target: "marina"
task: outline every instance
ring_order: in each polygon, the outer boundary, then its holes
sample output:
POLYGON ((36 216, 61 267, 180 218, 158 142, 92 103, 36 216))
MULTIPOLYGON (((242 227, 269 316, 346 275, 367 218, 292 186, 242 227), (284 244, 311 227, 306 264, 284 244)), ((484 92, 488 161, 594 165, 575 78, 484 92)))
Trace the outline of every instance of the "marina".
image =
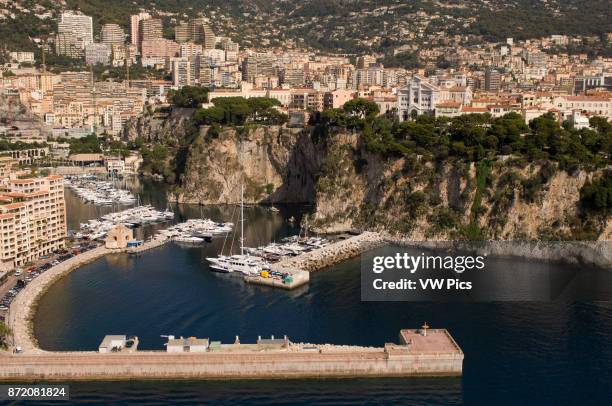
POLYGON ((64 185, 72 189, 84 202, 101 206, 112 205, 132 205, 137 202, 137 198, 129 190, 117 188, 113 181, 100 180, 96 175, 86 174, 82 175, 66 175, 64 178, 64 185))
MULTIPOLYGON (((50 285, 39 298, 25 325, 36 345, 54 360, 56 355, 47 351, 87 352, 87 357, 65 360, 78 364, 90 362, 104 334, 136 334, 140 340, 137 354, 99 354, 107 358, 155 354, 165 356, 162 335, 171 333, 205 337, 231 344, 237 334, 244 343, 256 342, 257 334, 282 337, 285 333, 295 342, 328 343, 370 347, 397 341, 397 332, 407 326, 420 326, 426 319, 431 326, 447 328, 466 354, 462 378, 380 379, 324 379, 314 383, 304 380, 284 380, 279 397, 267 394, 279 393, 278 382, 266 377, 256 381, 233 381, 230 391, 222 381, 191 381, 111 382, 72 382, 71 389, 81 390, 81 401, 97 398, 97 391, 122 386, 127 391, 138 385, 132 400, 141 400, 141 393, 156 397, 178 387, 193 391, 193 403, 212 396, 234 394, 236 389, 254 394, 248 399, 273 403, 279 399, 294 401, 305 394, 313 402, 330 400, 319 396, 330 390, 342 392, 341 401, 367 402, 372 393, 387 394, 387 404, 411 396, 415 390, 423 392, 422 403, 452 404, 473 403, 479 399, 494 405, 502 392, 542 404, 550 403, 550 390, 556 394, 554 399, 578 399, 575 387, 586 387, 596 382, 599 400, 607 399, 607 358, 600 356, 608 351, 610 335, 610 313, 604 305, 589 303, 491 303, 473 304, 361 302, 358 258, 342 261, 321 272, 311 273, 308 285, 296 290, 264 289, 226 274, 210 272, 204 259, 221 253, 223 238, 214 238, 211 243, 197 245, 166 243, 140 256, 112 253, 79 268, 50 285), (528 347, 536 349, 542 357, 528 356, 523 350, 528 347), (558 333, 569 330, 566 340, 558 340, 558 333), (586 359, 585 363, 575 364, 576 359, 586 359), (542 394, 541 387, 551 388, 542 394)), ((267 207, 245 207, 244 246, 259 247, 299 233, 299 227, 285 220, 290 217, 300 218, 299 209, 284 205, 279 213, 271 213, 267 207)), ((532 262, 516 259, 491 263, 487 272, 500 275, 500 280, 520 293, 525 286, 518 281, 531 279, 541 268, 532 262)), ((190 218, 209 218, 219 222, 231 220, 234 207, 174 205, 175 221, 183 222, 190 218)), ((100 210, 69 193, 67 197, 72 206, 70 222, 75 225, 100 216, 100 210)), ((163 185, 145 182, 145 189, 134 187, 142 200, 162 210, 167 206, 163 185)), ((584 286, 609 287, 610 279, 605 273, 584 269, 584 286)), ((31 353, 23 352, 22 362, 39 362, 31 353)), ((177 354, 185 362, 191 355, 177 354)), ((231 356, 212 352, 203 355, 231 356)), ((123 399, 110 397, 117 404, 123 399)), ((153 230, 164 224, 144 228, 153 230)))
POLYGON ((174 218, 174 212, 168 210, 164 211, 158 210, 149 205, 144 205, 131 208, 117 212, 113 212, 102 216, 98 219, 92 219, 81 224, 78 232, 74 233, 74 237, 79 239, 83 238, 91 240, 99 240, 104 238, 111 229, 117 225, 121 224, 131 228, 141 226, 170 221, 174 218))

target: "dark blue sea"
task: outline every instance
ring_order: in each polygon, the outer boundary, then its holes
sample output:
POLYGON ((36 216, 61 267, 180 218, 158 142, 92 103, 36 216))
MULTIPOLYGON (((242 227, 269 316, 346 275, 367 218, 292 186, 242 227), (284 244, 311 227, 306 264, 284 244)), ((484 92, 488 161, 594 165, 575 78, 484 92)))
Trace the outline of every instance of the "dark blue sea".
MULTIPOLYGON (((203 258, 218 253, 225 241, 219 239, 203 247, 187 247, 170 244, 137 257, 122 255, 109 256, 72 273, 54 285, 42 298, 35 320, 35 334, 42 348, 52 350, 95 350, 105 334, 139 335, 141 349, 163 349, 163 335, 196 336, 231 342, 238 334, 242 342, 254 341, 258 335, 288 335, 292 341, 382 346, 385 342, 396 342, 400 329, 420 326, 425 320, 432 327, 447 328, 465 352, 464 373, 462 378, 231 381, 172 381, 71 383, 71 396, 74 403, 173 405, 185 404, 326 405, 346 404, 381 405, 395 404, 410 405, 608 405, 612 403, 612 303, 604 301, 574 301, 455 303, 361 302, 359 258, 312 275, 309 286, 290 292, 249 285, 234 277, 209 272, 203 258)), ((283 208, 279 214, 265 208, 255 207, 246 210, 246 238, 250 246, 297 233, 297 228, 287 220, 299 216, 305 208, 283 208)), ((212 207, 176 206, 177 219, 204 216, 226 221, 236 216, 235 207, 212 207)), ((580 276, 582 285, 605 292, 612 290, 612 272, 583 268, 580 276)), ((71 199, 72 225, 95 214, 98 210, 71 199)), ((144 184, 143 197, 160 207, 166 204, 154 186, 144 184)), ((513 269, 527 269, 532 265, 526 261, 510 261, 498 270, 511 276, 513 269)))

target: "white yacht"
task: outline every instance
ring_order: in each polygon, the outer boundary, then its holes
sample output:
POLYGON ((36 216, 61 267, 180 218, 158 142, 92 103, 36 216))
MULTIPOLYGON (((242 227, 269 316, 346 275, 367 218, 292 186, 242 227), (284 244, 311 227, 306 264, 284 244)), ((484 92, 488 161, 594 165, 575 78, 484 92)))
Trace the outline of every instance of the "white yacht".
POLYGON ((241 219, 240 254, 238 255, 227 256, 221 255, 214 258, 210 257, 206 258, 212 271, 224 273, 229 273, 238 272, 244 275, 249 276, 259 275, 264 269, 269 269, 269 265, 262 258, 252 257, 245 253, 244 244, 244 204, 243 199, 244 187, 241 185, 241 219))

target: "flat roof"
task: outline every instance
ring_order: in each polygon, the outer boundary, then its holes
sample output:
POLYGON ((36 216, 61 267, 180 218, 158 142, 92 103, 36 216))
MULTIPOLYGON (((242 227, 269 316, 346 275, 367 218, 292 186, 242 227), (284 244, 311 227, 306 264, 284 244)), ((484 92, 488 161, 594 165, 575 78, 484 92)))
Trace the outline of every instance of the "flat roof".
POLYGON ((119 340, 122 341, 126 341, 126 336, 124 335, 106 335, 102 341, 99 347, 108 347, 111 341, 119 340))
POLYGON ((430 353, 462 353, 462 351, 450 335, 446 329, 428 329, 426 337, 420 333, 421 329, 405 329, 400 331, 400 335, 403 341, 408 344, 410 352, 416 352, 421 354, 430 353))

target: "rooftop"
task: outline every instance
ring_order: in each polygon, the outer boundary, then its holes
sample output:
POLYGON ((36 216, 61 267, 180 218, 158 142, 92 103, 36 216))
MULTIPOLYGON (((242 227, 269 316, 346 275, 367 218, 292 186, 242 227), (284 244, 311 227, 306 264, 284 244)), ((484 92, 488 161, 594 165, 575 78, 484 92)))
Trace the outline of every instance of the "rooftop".
POLYGON ((428 329, 426 335, 421 334, 421 329, 405 329, 400 331, 400 338, 401 344, 407 344, 410 352, 416 352, 420 354, 435 353, 453 353, 462 354, 462 351, 450 335, 446 329, 428 329))

